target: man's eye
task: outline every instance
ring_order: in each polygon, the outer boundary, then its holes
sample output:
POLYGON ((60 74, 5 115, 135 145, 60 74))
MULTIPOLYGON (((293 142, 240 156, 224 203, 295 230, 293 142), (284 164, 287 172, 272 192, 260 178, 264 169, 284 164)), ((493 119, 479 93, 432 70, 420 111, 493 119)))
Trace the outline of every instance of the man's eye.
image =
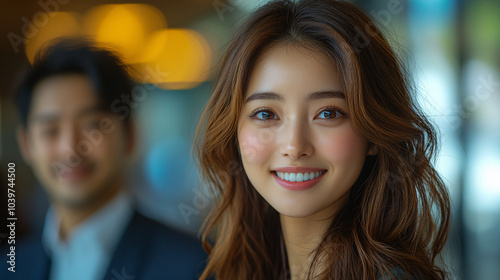
POLYGON ((53 127, 48 127, 50 128, 43 128, 41 132, 42 136, 47 137, 52 137, 56 135, 57 133, 57 128, 53 127))

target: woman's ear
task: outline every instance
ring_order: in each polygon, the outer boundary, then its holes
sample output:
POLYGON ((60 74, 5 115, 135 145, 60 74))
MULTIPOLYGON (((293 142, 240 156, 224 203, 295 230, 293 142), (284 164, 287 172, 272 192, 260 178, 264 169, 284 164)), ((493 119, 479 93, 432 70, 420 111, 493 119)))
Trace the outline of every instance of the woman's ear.
POLYGON ((17 127, 16 133, 18 145, 22 156, 25 162, 29 165, 31 164, 31 155, 28 143, 27 129, 21 125, 17 127))
POLYGON ((374 155, 378 154, 378 146, 374 145, 376 144, 370 143, 369 144, 368 151, 367 155, 374 155))

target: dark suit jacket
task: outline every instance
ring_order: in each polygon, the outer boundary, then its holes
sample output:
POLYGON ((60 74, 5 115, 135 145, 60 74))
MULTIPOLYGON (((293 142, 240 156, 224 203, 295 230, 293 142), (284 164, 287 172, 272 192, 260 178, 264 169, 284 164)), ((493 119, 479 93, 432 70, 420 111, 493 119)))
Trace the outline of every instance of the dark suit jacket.
MULTIPOLYGON (((200 276, 205 264, 206 255, 199 242, 194 239, 167 227, 140 214, 135 212, 114 252, 103 280, 171 280, 196 279, 200 276)), ((11 248, 9 244, 2 244, 0 259, 0 279, 45 280, 49 280, 50 266, 50 259, 43 248, 41 234, 22 241, 16 240, 15 249, 16 258, 15 273, 7 270, 9 266, 7 256, 9 252, 6 247, 11 248)))

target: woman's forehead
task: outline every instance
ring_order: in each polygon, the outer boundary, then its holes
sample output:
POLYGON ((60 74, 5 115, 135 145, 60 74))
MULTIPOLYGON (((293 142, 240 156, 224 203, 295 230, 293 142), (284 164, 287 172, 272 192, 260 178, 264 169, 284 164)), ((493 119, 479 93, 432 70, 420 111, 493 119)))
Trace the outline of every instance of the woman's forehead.
POLYGON ((313 92, 323 92, 327 91, 338 92, 343 92, 342 78, 339 74, 336 63, 325 54, 306 48, 299 46, 279 45, 271 48, 261 55, 250 75, 246 92, 245 98, 257 92, 273 92, 286 95, 289 92, 303 92, 306 94, 313 92))

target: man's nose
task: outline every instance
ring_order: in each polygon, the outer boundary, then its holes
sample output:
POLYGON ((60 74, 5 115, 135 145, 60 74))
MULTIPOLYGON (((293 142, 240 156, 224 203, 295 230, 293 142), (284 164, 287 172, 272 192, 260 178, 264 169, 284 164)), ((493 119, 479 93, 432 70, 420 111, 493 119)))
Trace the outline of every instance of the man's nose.
POLYGON ((67 153, 69 151, 67 150, 77 152, 77 150, 81 149, 83 145, 82 144, 82 134, 79 130, 79 128, 75 125, 67 125, 62 128, 59 138, 58 145, 58 150, 63 153, 67 153))

